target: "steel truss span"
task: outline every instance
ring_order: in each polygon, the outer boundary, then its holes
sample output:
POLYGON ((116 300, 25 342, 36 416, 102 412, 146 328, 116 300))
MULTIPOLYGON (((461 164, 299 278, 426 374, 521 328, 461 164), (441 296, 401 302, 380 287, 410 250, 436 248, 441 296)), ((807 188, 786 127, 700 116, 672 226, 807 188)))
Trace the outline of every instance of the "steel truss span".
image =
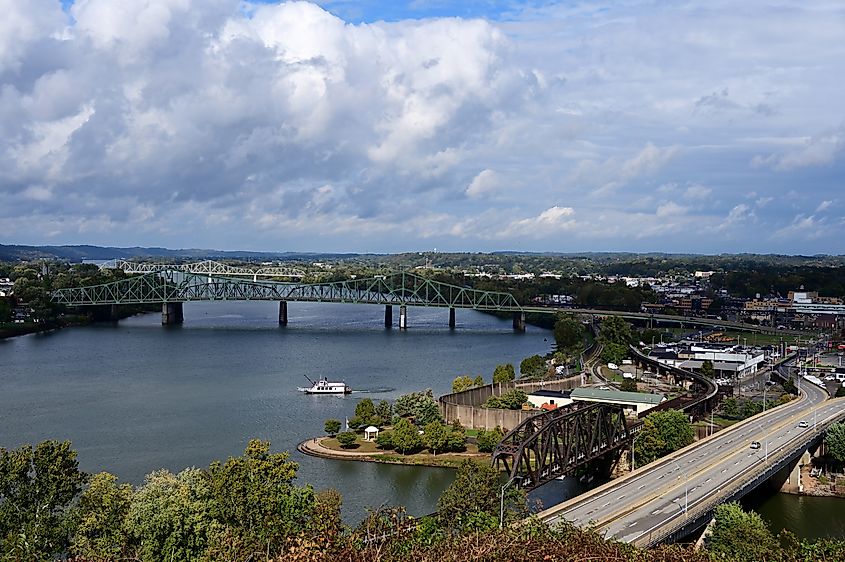
POLYGON ((504 469, 509 476, 508 482, 527 489, 533 489, 592 461, 610 452, 626 446, 631 437, 621 405, 597 403, 593 405, 558 409, 534 416, 524 421, 508 433, 497 446, 493 454, 493 461, 496 466, 504 469))
POLYGON ((56 290, 52 294, 52 300, 57 303, 72 306, 230 300, 262 300, 352 303, 458 308, 494 311, 519 312, 524 310, 510 293, 477 290, 435 281, 408 272, 335 282, 307 284, 302 283, 254 280, 208 274, 203 275, 168 269, 105 284, 56 290))
POLYGON ((103 264, 100 268, 107 268, 120 269, 127 273, 136 274, 156 273, 167 271, 179 271, 187 273, 206 275, 221 275, 239 277, 251 277, 256 278, 260 277, 271 278, 277 277, 300 278, 305 275, 304 271, 288 267, 267 267, 253 268, 233 266, 211 260, 182 264, 145 263, 120 260, 113 260, 103 264))

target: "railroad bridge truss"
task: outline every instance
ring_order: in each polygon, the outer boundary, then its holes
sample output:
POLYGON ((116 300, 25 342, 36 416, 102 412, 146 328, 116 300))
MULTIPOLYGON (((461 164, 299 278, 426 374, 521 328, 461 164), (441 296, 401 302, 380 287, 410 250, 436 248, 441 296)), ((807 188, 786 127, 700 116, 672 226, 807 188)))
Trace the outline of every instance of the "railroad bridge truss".
POLYGON ((586 406, 582 405, 556 409, 532 417, 524 421, 508 433, 494 450, 492 463, 506 472, 509 478, 508 483, 527 489, 533 489, 561 476, 572 473, 576 469, 625 447, 632 438, 633 430, 628 428, 622 405, 596 403, 586 406))

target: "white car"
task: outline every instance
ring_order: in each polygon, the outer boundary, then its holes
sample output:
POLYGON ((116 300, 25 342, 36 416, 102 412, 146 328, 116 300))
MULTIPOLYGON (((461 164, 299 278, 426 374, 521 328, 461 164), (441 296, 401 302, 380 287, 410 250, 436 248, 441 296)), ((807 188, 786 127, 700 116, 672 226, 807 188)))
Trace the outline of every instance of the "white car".
POLYGON ((799 420, 798 427, 801 428, 808 428, 809 426, 807 421, 803 420, 801 420, 800 422, 799 420))

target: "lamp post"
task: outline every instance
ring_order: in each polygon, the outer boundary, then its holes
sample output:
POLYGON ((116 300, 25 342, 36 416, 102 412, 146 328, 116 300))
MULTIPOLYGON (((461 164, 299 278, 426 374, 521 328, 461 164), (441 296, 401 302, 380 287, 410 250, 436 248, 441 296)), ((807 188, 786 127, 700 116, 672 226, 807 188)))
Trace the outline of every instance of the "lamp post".
POLYGON ((503 529, 504 507, 504 495, 505 491, 516 479, 511 479, 502 486, 500 492, 500 510, 499 525, 499 529, 503 529))

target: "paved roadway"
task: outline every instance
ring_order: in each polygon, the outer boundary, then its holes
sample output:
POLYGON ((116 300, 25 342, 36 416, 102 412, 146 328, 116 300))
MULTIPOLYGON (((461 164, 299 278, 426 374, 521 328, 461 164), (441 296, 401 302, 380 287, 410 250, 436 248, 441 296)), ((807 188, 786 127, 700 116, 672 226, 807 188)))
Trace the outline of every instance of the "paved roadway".
POLYGON ((766 455, 772 455, 788 446, 794 446, 793 440, 813 430, 814 420, 819 426, 842 415, 845 411, 845 399, 828 400, 827 392, 806 381, 801 381, 803 394, 799 399, 739 423, 695 444, 586 494, 542 512, 539 517, 551 523, 564 519, 580 526, 592 525, 605 534, 623 541, 641 544, 649 542, 650 533, 685 516, 685 508, 692 510, 695 506, 720 492, 722 488, 735 482, 744 472, 767 465, 766 455), (750 448, 751 441, 760 441, 761 449, 750 448), (809 428, 798 428, 800 420, 808 421, 809 428))

